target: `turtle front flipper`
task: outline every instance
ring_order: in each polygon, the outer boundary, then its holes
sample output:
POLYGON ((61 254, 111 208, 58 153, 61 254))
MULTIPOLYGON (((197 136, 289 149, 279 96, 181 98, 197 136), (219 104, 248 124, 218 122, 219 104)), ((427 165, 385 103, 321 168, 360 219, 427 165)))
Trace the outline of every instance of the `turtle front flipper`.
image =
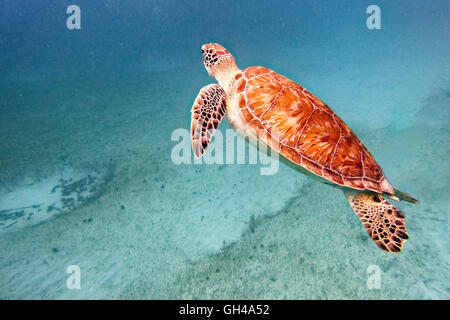
POLYGON ((405 218, 403 214, 386 200, 381 195, 369 192, 344 191, 346 197, 350 205, 359 218, 369 235, 380 248, 389 252, 399 252, 402 250, 403 242, 409 238, 405 225, 405 218))
POLYGON ((225 115, 226 109, 225 93, 222 87, 218 84, 211 84, 202 88, 196 98, 191 111, 192 115, 191 120, 191 135, 193 152, 196 157, 199 158, 205 153, 206 149, 210 142, 215 130, 218 128, 220 122, 225 115))

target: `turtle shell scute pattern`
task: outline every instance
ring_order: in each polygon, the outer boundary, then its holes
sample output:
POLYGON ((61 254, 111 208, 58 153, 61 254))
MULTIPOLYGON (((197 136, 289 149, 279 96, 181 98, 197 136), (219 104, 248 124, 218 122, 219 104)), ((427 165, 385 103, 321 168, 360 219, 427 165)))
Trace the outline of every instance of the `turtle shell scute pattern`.
POLYGON ((251 67, 236 75, 232 86, 237 95, 237 104, 241 116, 271 148, 277 151, 290 160, 312 172, 339 185, 361 190, 366 189, 381 193, 393 193, 392 187, 387 181, 380 167, 370 153, 346 124, 324 103, 310 92, 291 80, 265 67, 251 67))

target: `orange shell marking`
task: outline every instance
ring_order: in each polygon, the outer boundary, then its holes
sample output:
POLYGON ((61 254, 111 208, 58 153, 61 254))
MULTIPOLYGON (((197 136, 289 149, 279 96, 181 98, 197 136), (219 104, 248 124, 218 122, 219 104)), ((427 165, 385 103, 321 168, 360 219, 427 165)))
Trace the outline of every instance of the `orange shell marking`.
POLYGON ((279 152, 288 159, 321 177, 340 185, 362 190, 366 189, 381 193, 386 192, 393 195, 393 188, 387 181, 380 167, 373 157, 351 130, 329 107, 307 90, 291 80, 265 67, 250 67, 235 77, 234 88, 238 94, 238 105, 242 116, 249 124, 270 147, 279 152))

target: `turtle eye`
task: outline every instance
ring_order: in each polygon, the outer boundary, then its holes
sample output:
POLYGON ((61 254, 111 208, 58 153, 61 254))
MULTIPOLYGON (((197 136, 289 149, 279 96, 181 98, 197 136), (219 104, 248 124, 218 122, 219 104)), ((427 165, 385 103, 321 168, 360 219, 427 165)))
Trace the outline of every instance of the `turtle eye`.
POLYGON ((201 49, 202 53, 203 55, 205 51, 204 50, 204 49, 201 49))

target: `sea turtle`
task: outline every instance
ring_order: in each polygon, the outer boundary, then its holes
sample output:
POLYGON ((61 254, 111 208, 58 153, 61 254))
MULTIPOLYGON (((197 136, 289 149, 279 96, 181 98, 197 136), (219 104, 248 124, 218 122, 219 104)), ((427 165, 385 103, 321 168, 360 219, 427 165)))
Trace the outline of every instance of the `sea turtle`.
POLYGON ((381 168, 370 153, 346 124, 323 102, 307 90, 293 81, 265 67, 255 66, 240 70, 237 66, 234 58, 224 47, 216 43, 202 45, 203 62, 208 74, 217 80, 219 84, 209 84, 201 89, 192 107, 191 132, 193 154, 198 158, 203 155, 214 133, 224 116, 231 127, 252 143, 264 144, 282 155, 281 159, 301 171, 342 189, 351 207, 359 218, 369 235, 380 248, 389 252, 400 252, 404 242, 408 237, 404 222, 404 215, 383 197, 417 203, 416 199, 392 186, 388 181, 381 168))

